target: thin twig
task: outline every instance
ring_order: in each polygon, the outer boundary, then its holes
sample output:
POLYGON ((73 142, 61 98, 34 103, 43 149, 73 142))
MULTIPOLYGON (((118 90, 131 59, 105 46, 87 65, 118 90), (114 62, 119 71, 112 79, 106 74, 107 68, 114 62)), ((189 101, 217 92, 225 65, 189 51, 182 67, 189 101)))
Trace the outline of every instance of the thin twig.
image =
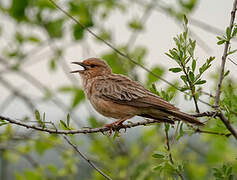
POLYGON ((223 136, 227 137, 231 136, 231 133, 223 133, 210 131, 204 130, 199 129, 201 128, 196 128, 195 131, 195 133, 201 133, 210 134, 223 136))
POLYGON ((227 59, 230 60, 233 64, 237 66, 237 63, 235 62, 230 58, 227 59))
MULTIPOLYGON (((168 130, 165 130, 166 140, 167 149, 169 154, 169 159, 172 164, 174 164, 174 163, 171 152, 170 148, 169 139, 168 130)), ((176 171, 179 177, 183 180, 184 180, 184 178, 182 174, 178 171, 176 171)))
POLYGON ((224 116, 222 112, 221 111, 218 115, 218 116, 225 125, 227 128, 236 139, 237 141, 237 134, 236 130, 232 127, 228 119, 224 116))
POLYGON ((195 96, 195 91, 193 90, 193 86, 190 79, 185 67, 183 63, 181 61, 181 66, 186 77, 189 85, 189 90, 190 88, 192 98, 193 98, 196 110, 197 113, 200 113, 199 106, 198 108, 197 100, 195 96))
POLYGON ((63 135, 63 138, 67 141, 69 145, 71 145, 74 149, 83 159, 87 161, 89 165, 97 171, 103 176, 107 179, 110 180, 112 180, 110 177, 103 172, 90 160, 79 150, 77 146, 72 143, 66 135, 63 135))
MULTIPOLYGON (((222 58, 220 74, 218 82, 216 94, 215 101, 215 107, 219 107, 219 105, 221 90, 222 82, 224 78, 224 74, 225 66, 228 50, 230 43, 230 41, 227 41, 225 44, 224 50, 222 58)), ((237 5, 237 0, 235 0, 233 4, 233 8, 231 12, 231 16, 229 28, 230 28, 230 32, 232 32, 232 30, 235 18, 236 11, 237 5)))
MULTIPOLYGON (((189 94, 183 91, 178 87, 171 83, 155 73, 151 71, 146 67, 139 63, 133 59, 128 55, 122 52, 118 49, 113 46, 113 45, 102 38, 95 33, 87 27, 82 24, 81 22, 71 15, 66 11, 63 9, 52 0, 49 0, 50 2, 67 16, 84 29, 97 39, 104 43, 105 44, 113 50, 118 54, 123 57, 127 59, 136 65, 140 67, 146 71, 150 73, 150 74, 166 83, 174 88, 187 95, 189 94)), ((201 102, 211 107, 213 106, 210 104, 200 99, 197 99, 201 102)))

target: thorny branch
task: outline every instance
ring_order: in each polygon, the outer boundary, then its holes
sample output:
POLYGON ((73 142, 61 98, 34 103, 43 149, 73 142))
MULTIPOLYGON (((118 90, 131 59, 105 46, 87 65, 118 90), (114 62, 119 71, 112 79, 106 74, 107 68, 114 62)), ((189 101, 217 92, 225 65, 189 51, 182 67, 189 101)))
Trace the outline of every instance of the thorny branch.
MULTIPOLYGON (((225 65, 228 52, 229 44, 230 46, 230 41, 227 41, 225 44, 224 50, 222 58, 220 74, 218 82, 216 94, 215 101, 215 107, 218 108, 219 106, 220 97, 221 91, 222 82, 224 78, 225 65)), ((237 0, 235 0, 233 4, 233 8, 231 12, 231 16, 229 28, 230 28, 230 32, 232 32, 232 29, 234 24, 235 16, 237 8, 237 0)))
POLYGON ((112 180, 110 177, 103 172, 90 160, 80 151, 76 145, 74 145, 66 135, 63 135, 63 138, 67 141, 69 145, 71 145, 76 152, 85 160, 89 163, 89 165, 97 171, 103 176, 107 179, 110 180, 112 180))

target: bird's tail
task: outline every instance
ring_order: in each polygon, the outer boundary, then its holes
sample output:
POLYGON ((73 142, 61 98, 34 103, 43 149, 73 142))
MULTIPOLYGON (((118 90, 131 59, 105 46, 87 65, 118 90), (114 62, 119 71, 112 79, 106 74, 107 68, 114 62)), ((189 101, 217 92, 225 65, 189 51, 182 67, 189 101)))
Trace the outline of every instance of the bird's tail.
POLYGON ((189 122, 187 123, 195 124, 201 126, 205 124, 201 122, 197 119, 197 118, 183 112, 178 111, 174 111, 170 110, 170 112, 169 110, 170 114, 176 118, 181 120, 184 121, 189 122))
POLYGON ((201 122, 197 119, 197 118, 185 113, 181 112, 177 110, 170 110, 167 112, 160 112, 162 111, 154 112, 154 111, 152 112, 141 114, 139 116, 147 118, 149 118, 157 120, 160 122, 164 122, 172 124, 174 124, 175 121, 182 121, 197 125, 201 126, 205 124, 201 122), (171 116, 173 117, 170 117, 171 116))

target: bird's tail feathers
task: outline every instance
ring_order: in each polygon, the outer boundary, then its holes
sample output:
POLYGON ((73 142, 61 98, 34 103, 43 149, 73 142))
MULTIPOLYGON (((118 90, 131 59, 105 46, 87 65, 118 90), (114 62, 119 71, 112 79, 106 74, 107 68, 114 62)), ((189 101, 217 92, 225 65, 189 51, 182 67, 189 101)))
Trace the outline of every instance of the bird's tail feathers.
POLYGON ((176 118, 181 119, 179 120, 185 121, 189 123, 194 124, 201 126, 205 124, 201 122, 197 119, 197 118, 183 112, 177 111, 171 111, 173 110, 169 111, 171 115, 175 117, 176 118))
POLYGON ((142 114, 138 116, 140 116, 146 118, 154 119, 160 122, 164 122, 172 124, 174 124, 174 121, 171 119, 165 116, 161 117, 157 117, 157 115, 147 114, 142 114))

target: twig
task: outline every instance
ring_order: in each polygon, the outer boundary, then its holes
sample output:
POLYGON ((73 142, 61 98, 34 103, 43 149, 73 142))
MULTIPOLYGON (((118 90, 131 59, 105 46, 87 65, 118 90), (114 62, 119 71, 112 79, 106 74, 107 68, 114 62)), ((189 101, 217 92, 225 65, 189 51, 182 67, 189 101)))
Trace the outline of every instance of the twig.
MULTIPOLYGON (((140 67, 146 71, 150 73, 150 74, 166 83, 174 88, 187 95, 189 94, 183 91, 178 87, 177 87, 173 84, 163 78, 155 73, 151 71, 146 67, 139 63, 133 59, 128 55, 122 52, 118 49, 113 46, 113 45, 102 38, 100 37, 95 33, 87 27, 82 24, 81 22, 71 15, 66 11, 63 9, 52 0, 49 0, 50 2, 67 16, 84 29, 97 39, 104 43, 105 44, 113 50, 118 54, 123 57, 127 59, 136 65, 140 67)), ((201 102, 211 107, 213 106, 210 104, 200 99, 197 99, 201 102)))
POLYGON ((227 128, 236 139, 237 141, 237 134, 236 130, 232 127, 228 119, 224 116, 222 112, 221 111, 218 115, 218 116, 225 125, 227 128))
POLYGON ((233 64, 237 66, 237 63, 235 62, 230 58, 227 59, 230 60, 233 64))
POLYGON ((201 133, 210 134, 224 136, 228 137, 231 136, 231 133, 222 133, 210 131, 204 130, 202 130, 198 128, 196 129, 195 130, 196 133, 201 133))
MULTIPOLYGON (((220 118, 220 120, 224 123, 226 127, 235 138, 237 141, 237 134, 236 130, 232 127, 228 119, 224 116, 222 112, 212 111, 214 112, 206 112, 193 115, 195 117, 205 117, 203 116, 210 117, 216 117, 216 116, 220 118)), ((213 134, 218 134, 216 133, 210 133, 213 134)))
MULTIPOLYGON (((74 130, 61 130, 48 128, 44 128, 42 127, 29 124, 23 123, 20 121, 19 121, 6 117, 0 115, 0 119, 4 120, 12 124, 14 124, 27 128, 36 130, 41 131, 47 132, 51 134, 82 134, 97 133, 101 132, 102 133, 106 132, 110 130, 108 127, 94 128, 85 128, 74 130)), ((138 126, 145 126, 150 124, 161 123, 157 120, 145 120, 138 122, 134 123, 130 123, 117 126, 113 127, 113 131, 118 131, 121 129, 126 128, 130 128, 138 126)))
POLYGON ((198 113, 200 113, 199 106, 198 108, 197 100, 195 96, 195 91, 193 90, 193 86, 190 79, 188 74, 183 63, 182 62, 181 60, 181 66, 186 77, 189 85, 189 88, 192 94, 191 95, 194 101, 195 106, 197 114, 198 113))
POLYGON ((78 154, 85 160, 89 163, 89 165, 97 171, 103 176, 107 179, 110 180, 112 180, 110 177, 103 172, 90 160, 79 150, 77 146, 72 143, 66 135, 63 135, 63 138, 67 141, 69 145, 71 145, 78 154))
MULTIPOLYGON (((170 149, 169 138, 168 134, 168 130, 165 130, 166 140, 167 149, 169 154, 169 159, 172 164, 174 164, 174 163, 170 149)), ((183 180, 184 180, 184 178, 180 172, 178 171, 176 171, 179 177, 183 180)))
MULTIPOLYGON (((230 41, 228 41, 225 43, 224 52, 222 58, 220 74, 218 82, 216 94, 215 101, 215 106, 216 108, 220 106, 219 105, 221 90, 222 82, 224 78, 225 63, 226 63, 227 54, 230 43, 230 41)), ((235 18, 236 11, 237 5, 237 0, 234 0, 232 12, 231 10, 231 16, 229 28, 230 28, 230 32, 232 32, 232 30, 235 18)))

